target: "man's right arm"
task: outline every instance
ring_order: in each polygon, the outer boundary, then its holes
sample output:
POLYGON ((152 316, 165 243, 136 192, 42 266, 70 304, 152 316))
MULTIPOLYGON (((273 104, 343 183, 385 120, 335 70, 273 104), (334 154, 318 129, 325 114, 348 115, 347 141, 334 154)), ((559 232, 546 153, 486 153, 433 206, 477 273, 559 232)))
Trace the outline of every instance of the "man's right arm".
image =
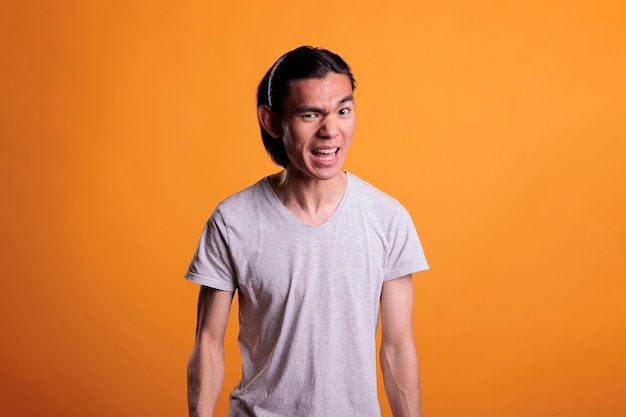
POLYGON ((188 380, 188 404, 190 417, 211 417, 222 384, 224 372, 224 337, 232 300, 234 292, 216 290, 201 285, 198 300, 198 312, 195 343, 188 364, 187 376, 188 380))

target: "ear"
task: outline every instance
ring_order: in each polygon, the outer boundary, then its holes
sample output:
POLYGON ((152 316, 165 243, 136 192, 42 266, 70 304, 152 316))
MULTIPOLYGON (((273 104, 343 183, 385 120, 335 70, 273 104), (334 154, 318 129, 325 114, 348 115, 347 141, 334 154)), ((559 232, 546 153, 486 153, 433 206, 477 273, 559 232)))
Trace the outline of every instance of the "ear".
POLYGON ((257 113, 259 123, 261 127, 269 133, 272 137, 276 138, 280 138, 282 135, 282 129, 279 123, 277 123, 277 118, 275 114, 268 105, 263 105, 258 108, 257 113))

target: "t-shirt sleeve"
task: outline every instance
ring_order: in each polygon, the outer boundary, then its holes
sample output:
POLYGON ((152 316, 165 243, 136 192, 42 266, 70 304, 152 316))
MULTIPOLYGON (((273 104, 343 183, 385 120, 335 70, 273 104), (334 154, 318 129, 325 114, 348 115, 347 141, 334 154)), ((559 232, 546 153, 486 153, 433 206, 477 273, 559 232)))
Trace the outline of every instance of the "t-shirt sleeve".
POLYGON ((429 268, 421 243, 411 218, 407 210, 401 207, 397 212, 393 219, 389 232, 388 240, 389 244, 386 272, 384 278, 384 282, 420 271, 425 270, 429 268))
POLYGON ((193 257, 185 274, 186 279, 198 284, 220 290, 229 291, 234 291, 237 287, 236 273, 233 265, 232 258, 228 243, 228 229, 221 214, 217 208, 211 215, 203 230, 193 257))

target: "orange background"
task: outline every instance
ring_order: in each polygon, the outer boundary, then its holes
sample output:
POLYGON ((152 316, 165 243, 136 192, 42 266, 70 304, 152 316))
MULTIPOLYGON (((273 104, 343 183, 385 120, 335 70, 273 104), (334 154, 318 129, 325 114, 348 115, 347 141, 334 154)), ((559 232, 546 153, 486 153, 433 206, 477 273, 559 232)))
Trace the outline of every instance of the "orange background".
MULTIPOLYGON (((255 84, 280 53, 305 43, 336 50, 352 65, 357 81, 357 132, 345 167, 398 198, 412 212, 432 269, 415 277, 415 334, 420 356, 424 417, 625 416, 626 310, 626 8, 622 1, 321 1, 303 3, 281 0, 263 2, 153 1, 4 1, 0 7, 0 121, 2 185, 2 250, 0 414, 7 416, 170 416, 186 414, 185 366, 193 341, 197 287, 181 279, 204 222, 218 200, 276 170, 262 149, 255 116, 255 84)), ((239 378, 235 320, 228 329, 228 372, 216 415, 224 415, 228 392, 239 378)), ((383 394, 383 415, 391 416, 383 394)))

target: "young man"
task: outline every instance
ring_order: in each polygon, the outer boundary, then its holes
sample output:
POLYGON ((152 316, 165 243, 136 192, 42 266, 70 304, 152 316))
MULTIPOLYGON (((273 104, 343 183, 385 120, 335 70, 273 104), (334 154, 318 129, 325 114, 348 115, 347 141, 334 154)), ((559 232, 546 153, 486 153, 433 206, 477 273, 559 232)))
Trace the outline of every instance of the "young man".
POLYGON ((381 417, 376 388, 375 336, 380 305, 382 328, 381 363, 387 395, 395 417, 420 417, 418 368, 412 332, 412 273, 429 268, 409 214, 397 201, 341 168, 355 128, 354 79, 348 65, 337 55, 324 49, 300 47, 280 57, 260 82, 257 99, 258 118, 265 147, 273 160, 284 168, 220 202, 206 224, 185 278, 201 285, 198 304, 198 320, 195 345, 188 366, 188 395, 190 416, 211 416, 222 382, 224 370, 223 341, 233 294, 239 292, 239 343, 242 360, 242 379, 230 394, 230 417, 381 417))

